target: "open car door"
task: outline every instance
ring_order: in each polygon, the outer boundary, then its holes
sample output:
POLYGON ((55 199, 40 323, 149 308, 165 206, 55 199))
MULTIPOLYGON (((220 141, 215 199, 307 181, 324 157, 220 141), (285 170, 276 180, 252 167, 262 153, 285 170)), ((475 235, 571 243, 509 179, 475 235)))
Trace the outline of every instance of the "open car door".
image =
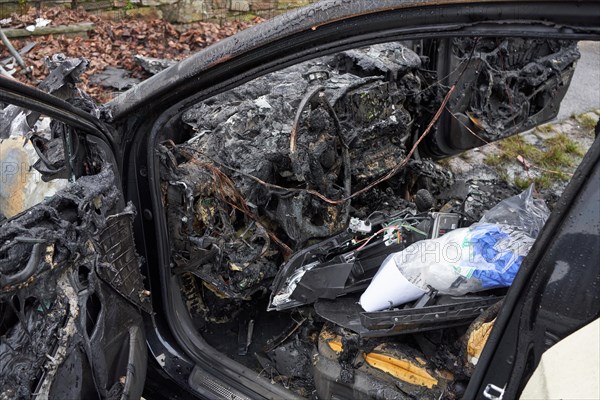
POLYGON ((2 189, 0 227, 0 398, 112 398, 140 398, 145 378, 147 354, 142 316, 142 311, 150 311, 149 292, 145 291, 140 270, 141 258, 137 255, 133 239, 132 222, 136 210, 124 203, 117 165, 114 156, 115 141, 109 128, 81 109, 81 104, 93 107, 84 97, 79 99, 78 108, 49 94, 8 79, 0 79, 0 101, 2 105, 4 131, 0 151, 2 162, 2 189), (41 187, 47 187, 46 193, 35 193, 41 187), (49 126, 38 122, 51 120, 49 126), (32 161, 34 172, 27 160, 32 161))

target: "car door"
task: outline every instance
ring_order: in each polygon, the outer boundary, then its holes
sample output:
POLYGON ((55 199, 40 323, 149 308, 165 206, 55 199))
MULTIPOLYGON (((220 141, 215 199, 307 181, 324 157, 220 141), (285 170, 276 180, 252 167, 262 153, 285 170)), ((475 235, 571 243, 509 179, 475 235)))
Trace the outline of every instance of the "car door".
MULTIPOLYGON (((574 176, 528 257, 507 296, 506 301, 480 360, 479 368, 471 381, 465 398, 510 399, 519 397, 546 350, 597 319, 600 314, 600 302, 598 296, 600 284, 600 249, 598 245, 600 234, 600 141, 597 137, 574 176)), ((555 365, 560 382, 565 382, 566 371, 563 366, 555 365)), ((579 349, 593 348, 593 343, 580 342, 579 349)), ((583 382, 589 372, 580 370, 583 382)), ((593 351, 587 355, 593 357, 593 351)), ((577 383, 570 381, 568 385, 577 383)))
POLYGON ((38 130, 29 130, 24 137, 14 135, 1 142, 2 180, 5 219, 0 222, 0 398, 140 398, 144 384, 147 354, 142 314, 150 311, 149 292, 145 290, 140 269, 142 261, 136 252, 131 223, 136 214, 135 209, 124 202, 114 150, 116 141, 109 127, 85 112, 53 96, 9 79, 0 79, 0 100, 4 114, 11 110, 14 120, 4 119, 11 127, 11 133, 18 135, 17 122, 22 116, 31 127, 41 115, 51 122, 44 135, 38 130), (32 147, 39 159, 31 166, 23 149, 32 147), (35 193, 41 187, 48 188, 46 193, 35 193), (40 172, 33 175, 32 167, 40 172))

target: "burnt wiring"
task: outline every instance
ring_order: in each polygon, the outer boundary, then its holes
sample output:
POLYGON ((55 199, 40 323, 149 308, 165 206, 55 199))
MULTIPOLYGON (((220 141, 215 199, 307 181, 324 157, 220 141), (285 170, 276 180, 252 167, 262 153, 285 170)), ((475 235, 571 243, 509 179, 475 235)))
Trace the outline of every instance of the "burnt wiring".
MULTIPOLYGON (((392 178, 405 168, 411 158, 415 153, 419 145, 423 140, 431 131, 445 110, 448 103, 452 96, 457 84, 462 77, 475 51, 475 46, 473 46, 471 53, 460 74, 454 83, 450 87, 444 97, 441 104, 424 131, 415 142, 410 150, 404 159, 387 173, 365 187, 349 195, 337 200, 330 199, 314 189, 296 188, 287 188, 271 183, 266 182, 252 175, 214 159, 199 150, 193 150, 208 158, 215 163, 227 169, 237 173, 254 181, 272 190, 283 192, 307 193, 331 205, 340 205, 370 190, 376 186, 392 178)), ((311 95, 306 97, 306 103, 315 94, 319 92, 317 87, 311 95)), ((289 148, 292 149, 292 144, 289 148)))
POLYGON ((289 256, 292 252, 292 250, 272 232, 267 229, 260 224, 259 219, 248 207, 242 196, 236 188, 232 180, 220 170, 212 165, 207 163, 203 163, 190 156, 190 161, 199 165, 203 168, 208 169, 215 179, 213 187, 214 192, 219 196, 219 199, 231 207, 241 212, 245 215, 268 234, 269 238, 280 247, 285 257, 289 256))

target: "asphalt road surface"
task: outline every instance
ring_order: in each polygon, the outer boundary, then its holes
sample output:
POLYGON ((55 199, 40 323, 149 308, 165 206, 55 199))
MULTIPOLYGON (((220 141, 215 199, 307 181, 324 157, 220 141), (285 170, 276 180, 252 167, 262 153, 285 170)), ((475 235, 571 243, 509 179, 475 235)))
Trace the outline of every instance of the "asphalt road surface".
POLYGON ((571 84, 567 93, 562 102, 557 119, 562 120, 569 117, 573 114, 580 114, 595 109, 600 109, 600 42, 580 42, 579 46, 581 54, 581 58, 578 62, 571 84))

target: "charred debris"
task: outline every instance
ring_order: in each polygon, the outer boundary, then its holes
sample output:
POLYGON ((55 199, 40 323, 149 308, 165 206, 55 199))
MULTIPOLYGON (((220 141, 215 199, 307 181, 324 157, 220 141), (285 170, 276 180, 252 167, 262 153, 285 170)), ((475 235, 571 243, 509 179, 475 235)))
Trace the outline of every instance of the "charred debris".
MULTIPOLYGON (((4 126, 1 134, 27 138, 33 145, 40 159, 33 166, 40 174, 43 181, 67 179, 71 182, 54 195, 6 221, 1 218, 0 243, 0 399, 27 399, 36 395, 40 398, 87 398, 99 394, 104 398, 121 398, 126 382, 113 377, 127 377, 127 360, 115 371, 110 368, 123 349, 113 348, 124 325, 141 319, 136 309, 150 310, 149 292, 145 290, 139 269, 142 261, 136 253, 133 241, 132 222, 135 211, 132 205, 125 205, 112 166, 107 163, 107 149, 96 140, 59 121, 51 120, 48 130, 38 130, 36 124, 41 114, 9 104, 0 111, 3 116, 20 115, 21 125, 4 126), (74 150, 70 155, 65 148, 74 150)), ((38 86, 43 90, 54 94, 99 117, 101 111, 88 96, 74 87, 88 61, 58 55, 49 60, 50 75, 38 86)))
MULTIPOLYGON (((567 87, 579 55, 575 42, 536 39, 466 38, 446 41, 447 64, 438 60, 442 56, 436 42, 380 44, 310 61, 264 76, 191 107, 181 116, 186 137, 176 143, 167 139, 157 148, 161 163, 161 188, 170 236, 172 272, 180 276, 182 294, 200 333, 217 349, 305 396, 311 395, 316 384, 318 397, 327 398, 333 391, 376 398, 458 398, 476 362, 467 345, 476 331, 484 344, 486 336, 478 328, 490 326, 504 290, 461 299, 428 294, 407 308, 439 307, 449 317, 442 323, 428 313, 423 323, 415 323, 410 310, 389 310, 406 323, 390 323, 390 315, 366 315, 356 303, 358 291, 364 289, 385 256, 414 242, 477 221, 486 209, 519 191, 503 182, 456 177, 417 150, 399 173, 384 181, 379 179, 403 161, 436 112, 454 78, 457 89, 447 105, 453 116, 447 124, 453 135, 467 134, 470 148, 526 129, 553 112, 552 98, 567 87), (379 235, 363 249, 368 237, 393 221, 404 225, 398 238, 379 235), (329 263, 310 276, 310 267, 329 263), (417 381, 407 378, 408 371, 416 371, 417 381), (293 276, 303 276, 302 285, 293 276), (287 284, 289 292, 279 290, 287 284)), ((439 140, 442 123, 430 135, 431 144, 439 140)))
POLYGON ((127 375, 125 364, 120 371, 111 371, 106 367, 114 361, 103 358, 108 340, 115 340, 120 324, 139 317, 134 307, 149 308, 148 295, 144 290, 139 269, 140 260, 135 253, 131 237, 114 237, 131 231, 132 209, 123 207, 111 167, 101 163, 101 153, 97 153, 96 174, 82 177, 58 194, 5 223, 0 231, 0 311, 2 318, 0 325, 0 398, 30 398, 34 393, 45 398, 77 398, 91 395, 85 391, 95 388, 106 398, 118 398, 123 392, 124 382, 114 382, 112 373, 127 375), (60 378, 67 371, 66 376, 72 376, 76 370, 78 382, 97 382, 93 386, 75 385, 67 379, 60 378), (130 306, 114 307, 115 302, 121 301, 118 292, 129 300, 130 306), (118 209, 124 210, 119 214, 113 214, 118 209), (119 248, 114 248, 117 239, 119 248))
POLYGON ((464 128, 468 126, 485 141, 494 141, 527 130, 556 115, 560 103, 556 98, 562 99, 568 87, 580 54, 576 42, 556 40, 511 38, 501 39, 484 39, 467 38, 454 40, 451 51, 456 58, 451 57, 450 68, 455 69, 471 52, 475 54, 459 83, 460 92, 449 102, 449 107, 456 116, 455 121, 464 128))

